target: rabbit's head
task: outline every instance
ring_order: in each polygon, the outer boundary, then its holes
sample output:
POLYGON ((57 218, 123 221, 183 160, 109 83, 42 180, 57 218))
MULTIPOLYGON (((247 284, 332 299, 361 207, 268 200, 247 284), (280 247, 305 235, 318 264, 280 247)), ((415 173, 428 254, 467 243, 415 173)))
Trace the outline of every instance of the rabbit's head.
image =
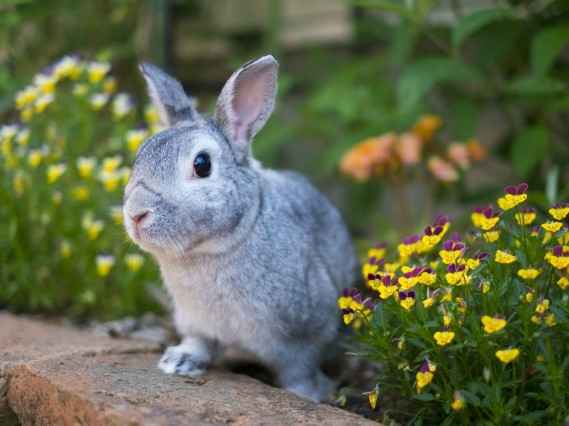
POLYGON ((229 249, 236 230, 254 216, 260 199, 259 181, 250 147, 253 137, 263 126, 272 112, 276 93, 278 64, 272 56, 266 56, 244 65, 231 76, 221 91, 213 118, 202 117, 195 109, 191 98, 186 95, 180 83, 153 65, 145 64, 140 67, 147 83, 149 94, 165 129, 146 140, 137 153, 129 182, 125 190, 123 211, 126 229, 131 239, 143 249, 157 256, 183 257, 194 251, 212 252, 229 249))

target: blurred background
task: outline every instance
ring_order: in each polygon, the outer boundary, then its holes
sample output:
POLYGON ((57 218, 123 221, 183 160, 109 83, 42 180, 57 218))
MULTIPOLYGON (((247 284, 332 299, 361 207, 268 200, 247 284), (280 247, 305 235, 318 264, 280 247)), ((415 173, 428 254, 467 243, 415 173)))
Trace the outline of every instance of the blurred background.
POLYGON ((201 111, 211 112, 217 94, 232 71, 245 61, 270 52, 281 62, 279 96, 276 113, 254 142, 254 153, 267 167, 295 169, 305 174, 341 208, 359 247, 377 240, 394 242, 423 229, 439 213, 448 214, 460 230, 472 208, 490 202, 508 183, 529 182, 531 202, 542 208, 569 197, 569 3, 565 0, 105 0, 90 2, 70 0, 2 0, 0 7, 0 121, 6 125, 0 135, 2 143, 0 225, 0 306, 22 311, 63 312, 79 317, 113 317, 160 309, 141 289, 158 281, 156 268, 125 241, 120 222, 107 211, 120 206, 119 162, 126 174, 139 138, 157 130, 136 65, 143 60, 154 62, 181 80, 187 92, 198 100, 201 111), (93 155, 99 188, 80 171, 79 160, 93 155), (105 160, 121 157, 115 166, 105 160), (74 60, 61 66, 65 56, 74 60))

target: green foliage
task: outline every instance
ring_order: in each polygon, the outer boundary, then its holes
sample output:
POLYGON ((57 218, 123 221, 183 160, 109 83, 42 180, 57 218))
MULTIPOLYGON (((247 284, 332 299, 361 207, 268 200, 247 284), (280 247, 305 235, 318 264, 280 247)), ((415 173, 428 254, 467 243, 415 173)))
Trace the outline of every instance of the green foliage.
MULTIPOLYGON (((116 80, 108 75, 110 64, 102 62, 84 62, 72 57, 66 57, 46 72, 37 75, 32 83, 16 94, 16 105, 22 124, 11 124, 0 127, 0 262, 0 305, 17 311, 57 313, 79 318, 91 317, 108 318, 159 310, 146 289, 158 281, 157 272, 151 263, 128 242, 122 227, 122 190, 128 178, 135 151, 149 132, 145 129, 134 129, 138 117, 131 98, 125 93, 115 94, 116 80)), ((146 114, 150 129, 155 129, 156 113, 148 109, 146 114)))
POLYGON ((403 240, 393 253, 383 245, 370 249, 362 271, 368 285, 365 294, 354 289, 345 291, 338 301, 344 321, 354 327, 359 344, 352 349, 357 355, 382 365, 376 387, 370 392, 370 403, 377 406, 386 416, 403 424, 564 424, 568 415, 569 394, 564 390, 569 378, 569 233, 567 225, 569 204, 560 204, 548 209, 548 216, 537 222, 539 214, 525 205, 527 185, 512 187, 497 201, 502 210, 488 208, 476 210, 471 219, 477 229, 462 240, 458 234, 449 235, 451 225, 441 217, 421 235, 403 240))

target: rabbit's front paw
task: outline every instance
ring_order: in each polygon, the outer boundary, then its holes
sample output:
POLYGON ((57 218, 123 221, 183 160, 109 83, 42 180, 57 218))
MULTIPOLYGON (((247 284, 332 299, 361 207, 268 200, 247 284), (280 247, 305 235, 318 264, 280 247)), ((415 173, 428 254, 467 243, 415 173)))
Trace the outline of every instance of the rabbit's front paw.
POLYGON ((172 346, 167 349, 158 363, 158 368, 167 374, 174 374, 193 377, 197 377, 204 374, 208 365, 207 361, 189 352, 187 346, 183 345, 179 345, 177 346, 172 346))

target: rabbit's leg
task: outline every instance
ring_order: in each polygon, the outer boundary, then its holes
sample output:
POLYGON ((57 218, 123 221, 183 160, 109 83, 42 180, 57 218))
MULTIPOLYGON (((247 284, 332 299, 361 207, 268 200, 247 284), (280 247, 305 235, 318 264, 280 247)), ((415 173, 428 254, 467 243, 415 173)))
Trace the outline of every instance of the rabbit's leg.
POLYGON ((289 352, 289 357, 283 357, 273 366, 276 372, 279 385, 283 388, 303 398, 318 402, 326 400, 330 397, 335 388, 334 382, 330 379, 321 371, 319 363, 320 357, 315 355, 313 350, 289 352))
POLYGON ((180 345, 168 347, 159 361, 158 366, 164 373, 181 375, 193 377, 197 377, 203 374, 212 361, 216 345, 212 342, 200 337, 189 337, 184 337, 180 345))

